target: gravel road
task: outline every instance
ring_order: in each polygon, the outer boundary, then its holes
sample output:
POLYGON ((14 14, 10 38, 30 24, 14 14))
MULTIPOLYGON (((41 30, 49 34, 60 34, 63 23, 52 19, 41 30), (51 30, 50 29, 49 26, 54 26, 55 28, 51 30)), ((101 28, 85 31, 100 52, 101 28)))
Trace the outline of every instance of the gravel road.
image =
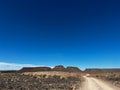
POLYGON ((81 88, 79 89, 82 90, 120 90, 120 88, 118 88, 107 83, 102 81, 103 80, 98 80, 98 79, 91 77, 87 77, 85 76, 83 77, 85 81, 83 83, 81 88))

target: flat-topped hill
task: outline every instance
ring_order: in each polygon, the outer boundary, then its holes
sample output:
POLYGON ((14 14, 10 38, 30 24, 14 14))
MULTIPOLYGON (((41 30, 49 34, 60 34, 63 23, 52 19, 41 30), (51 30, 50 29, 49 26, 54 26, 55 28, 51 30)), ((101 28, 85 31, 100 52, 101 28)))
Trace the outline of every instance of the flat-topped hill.
POLYGON ((24 67, 20 70, 18 71, 21 72, 31 72, 44 71, 51 71, 51 68, 49 67, 24 67))
POLYGON ((32 72, 45 71, 56 71, 69 72, 82 72, 79 68, 75 67, 69 66, 65 68, 64 66, 60 65, 56 66, 54 68, 46 67, 24 67, 20 70, 18 71, 21 72, 32 72))

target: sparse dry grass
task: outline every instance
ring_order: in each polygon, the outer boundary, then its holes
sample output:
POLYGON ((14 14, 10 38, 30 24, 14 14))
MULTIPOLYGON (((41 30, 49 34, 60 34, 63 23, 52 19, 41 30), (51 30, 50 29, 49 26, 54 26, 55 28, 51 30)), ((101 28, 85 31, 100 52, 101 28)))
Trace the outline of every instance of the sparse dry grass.
POLYGON ((77 74, 71 74, 60 72, 37 72, 35 73, 21 73, 23 74, 19 73, 0 73, 0 90, 74 90, 72 89, 76 90, 77 89, 73 89, 76 88, 80 85, 81 81, 81 79, 77 76, 75 75, 77 74), (62 75, 63 74, 65 75, 62 75))
POLYGON ((79 78, 83 75, 80 73, 74 73, 68 72, 54 71, 44 71, 42 72, 25 72, 22 74, 29 75, 41 75, 54 76, 55 75, 63 77, 67 77, 71 76, 79 78))

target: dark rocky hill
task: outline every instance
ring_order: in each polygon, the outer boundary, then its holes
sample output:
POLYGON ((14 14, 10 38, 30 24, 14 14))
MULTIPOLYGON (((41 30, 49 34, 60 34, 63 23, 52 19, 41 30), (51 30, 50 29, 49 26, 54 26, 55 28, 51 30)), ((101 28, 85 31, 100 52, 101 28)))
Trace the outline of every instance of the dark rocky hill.
POLYGON ((54 68, 46 67, 25 67, 18 71, 21 72, 31 72, 44 71, 56 71, 69 72, 82 72, 79 68, 75 67, 68 66, 66 69, 64 66, 60 65, 56 66, 54 68))
POLYGON ((56 71, 66 71, 66 68, 64 66, 60 65, 56 66, 51 70, 56 71))
POLYGON ((83 72, 77 67, 68 66, 66 69, 67 72, 83 72))

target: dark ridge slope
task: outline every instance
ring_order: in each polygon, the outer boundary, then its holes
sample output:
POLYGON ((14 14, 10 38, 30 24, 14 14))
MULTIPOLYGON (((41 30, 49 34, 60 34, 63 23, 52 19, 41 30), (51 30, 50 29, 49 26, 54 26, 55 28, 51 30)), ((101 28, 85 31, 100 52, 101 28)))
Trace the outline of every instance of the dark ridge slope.
POLYGON ((77 67, 68 66, 66 69, 67 72, 83 72, 77 67))
POLYGON ((32 72, 45 71, 51 71, 51 68, 49 67, 24 67, 20 70, 18 71, 21 72, 32 72))
POLYGON ((120 68, 108 68, 104 69, 94 68, 89 68, 87 69, 83 72, 90 73, 115 73, 120 72, 120 68))
POLYGON ((56 71, 66 71, 66 68, 64 66, 60 65, 56 66, 51 70, 56 71))

